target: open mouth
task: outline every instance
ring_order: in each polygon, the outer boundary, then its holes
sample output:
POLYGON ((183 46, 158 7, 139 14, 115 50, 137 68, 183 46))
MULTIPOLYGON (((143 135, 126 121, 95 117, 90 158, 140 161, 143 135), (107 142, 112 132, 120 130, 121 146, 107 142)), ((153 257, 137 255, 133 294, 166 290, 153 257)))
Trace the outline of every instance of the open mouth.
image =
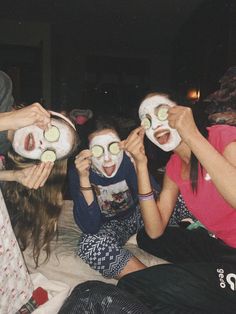
POLYGON ((34 150, 35 146, 35 142, 34 137, 32 133, 30 133, 26 136, 24 144, 24 147, 26 151, 30 151, 34 150))
POLYGON ((168 130, 161 130, 163 131, 159 131, 154 134, 154 135, 156 139, 160 145, 164 145, 164 144, 168 143, 168 142, 170 138, 170 131, 168 130))
POLYGON ((115 165, 111 165, 113 166, 105 167, 103 165, 103 169, 107 176, 111 176, 115 170, 116 168, 116 166, 115 165))

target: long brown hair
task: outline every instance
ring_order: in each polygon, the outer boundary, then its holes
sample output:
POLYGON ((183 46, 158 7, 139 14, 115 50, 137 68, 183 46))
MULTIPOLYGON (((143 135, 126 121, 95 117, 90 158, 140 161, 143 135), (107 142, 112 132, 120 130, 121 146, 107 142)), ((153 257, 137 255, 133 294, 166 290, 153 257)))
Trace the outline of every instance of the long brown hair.
MULTIPOLYGON (((53 238, 57 236, 57 224, 61 212, 67 172, 67 163, 69 156, 66 156, 65 158, 55 161, 53 168, 46 182, 43 187, 36 189, 30 189, 17 182, 4 182, 2 188, 6 204, 8 209, 15 234, 20 246, 23 251, 28 247, 32 247, 33 257, 37 268, 38 265, 40 253, 42 249, 46 251, 46 257, 45 261, 47 261, 50 255, 50 243, 53 238)), ((41 162, 40 161, 27 159, 20 156, 11 148, 6 159, 6 170, 19 170, 41 162)), ((70 154, 70 156, 76 153, 78 146, 78 137, 76 132, 74 132, 74 146, 70 154)))
MULTIPOLYGON (((46 261, 49 257, 50 253, 50 242, 57 234, 57 222, 62 209, 63 192, 67 169, 67 159, 56 161, 51 173, 44 186, 36 190, 34 189, 30 189, 16 182, 5 182, 3 185, 3 192, 6 204, 9 212, 16 237, 22 250, 25 250, 28 246, 32 246, 33 257, 37 268, 39 259, 40 252, 43 248, 46 253, 46 261)), ((6 164, 7 164, 7 169, 21 169, 29 166, 30 164, 12 151, 9 154, 6 164)))

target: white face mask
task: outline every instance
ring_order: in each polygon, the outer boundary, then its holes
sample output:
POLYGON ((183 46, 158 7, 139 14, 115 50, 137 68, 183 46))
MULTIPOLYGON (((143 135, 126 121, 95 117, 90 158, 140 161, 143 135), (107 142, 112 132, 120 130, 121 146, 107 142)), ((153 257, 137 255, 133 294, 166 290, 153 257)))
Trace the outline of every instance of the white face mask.
POLYGON ((120 147, 116 144, 120 142, 119 137, 114 133, 112 131, 108 131, 105 135, 103 130, 103 134, 99 135, 99 133, 92 138, 89 145, 89 148, 93 154, 92 159, 92 164, 95 169, 108 178, 114 177, 118 170, 120 166, 123 159, 123 151, 118 148, 120 147))
POLYGON ((167 152, 175 149, 180 143, 181 139, 176 129, 174 129, 169 126, 167 116, 168 118, 168 107, 172 107, 177 105, 165 96, 161 95, 155 95, 144 100, 141 104, 139 108, 139 116, 141 123, 145 128, 145 132, 147 137, 157 146, 163 150, 167 152))
POLYGON ((20 155, 24 157, 29 159, 40 160, 42 155, 46 151, 51 151, 55 153, 55 159, 62 159, 70 153, 74 146, 75 132, 71 125, 63 119, 59 119, 51 118, 52 129, 55 131, 47 137, 47 132, 46 132, 35 125, 26 126, 15 131, 13 139, 12 145, 15 151, 20 155))

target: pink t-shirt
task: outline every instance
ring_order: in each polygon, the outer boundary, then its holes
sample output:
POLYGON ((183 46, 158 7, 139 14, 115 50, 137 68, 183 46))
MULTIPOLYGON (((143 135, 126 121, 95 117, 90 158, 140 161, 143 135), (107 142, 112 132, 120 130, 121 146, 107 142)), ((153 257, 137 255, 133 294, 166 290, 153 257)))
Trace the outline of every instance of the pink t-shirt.
MULTIPOLYGON (((166 173, 178 186, 188 208, 192 213, 205 227, 228 245, 236 248, 236 210, 229 205, 217 191, 209 176, 203 168, 202 174, 199 166, 198 173, 198 186, 197 193, 193 193, 192 190, 190 180, 183 180, 181 177, 181 167, 182 163, 180 158, 177 154, 173 154, 168 163, 166 169, 166 173)), ((216 125, 208 128, 209 135, 208 140, 218 152, 222 154, 227 145, 236 140, 236 127, 225 125, 216 125)), ((219 170, 224 176, 224 169, 219 170)))

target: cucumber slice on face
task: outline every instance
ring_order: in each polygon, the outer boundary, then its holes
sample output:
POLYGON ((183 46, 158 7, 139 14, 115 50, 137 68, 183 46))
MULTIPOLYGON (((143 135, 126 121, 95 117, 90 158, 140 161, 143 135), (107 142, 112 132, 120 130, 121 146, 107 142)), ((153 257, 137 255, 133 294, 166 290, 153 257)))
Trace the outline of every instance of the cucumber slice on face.
POLYGON ((93 157, 94 157, 98 158, 102 156, 104 151, 103 150, 102 146, 98 145, 94 145, 91 149, 91 150, 93 157))
POLYGON ((150 119, 146 117, 146 118, 143 119, 141 123, 141 124, 144 128, 146 130, 150 128, 151 127, 151 123, 150 119))
POLYGON ((164 121, 167 120, 168 116, 168 106, 161 106, 161 107, 157 109, 157 117, 160 121, 164 121))
POLYGON ((119 154, 120 150, 120 148, 117 142, 113 142, 115 143, 111 143, 109 146, 109 150, 111 154, 115 155, 119 154))
POLYGON ((52 126, 52 127, 45 131, 44 134, 45 139, 50 142, 54 142, 58 140, 60 136, 60 132, 58 128, 56 126, 52 126))
POLYGON ((56 159, 56 155, 54 151, 50 150, 46 150, 46 152, 45 150, 41 156, 41 161, 44 162, 49 162, 47 161, 54 162, 56 159))

